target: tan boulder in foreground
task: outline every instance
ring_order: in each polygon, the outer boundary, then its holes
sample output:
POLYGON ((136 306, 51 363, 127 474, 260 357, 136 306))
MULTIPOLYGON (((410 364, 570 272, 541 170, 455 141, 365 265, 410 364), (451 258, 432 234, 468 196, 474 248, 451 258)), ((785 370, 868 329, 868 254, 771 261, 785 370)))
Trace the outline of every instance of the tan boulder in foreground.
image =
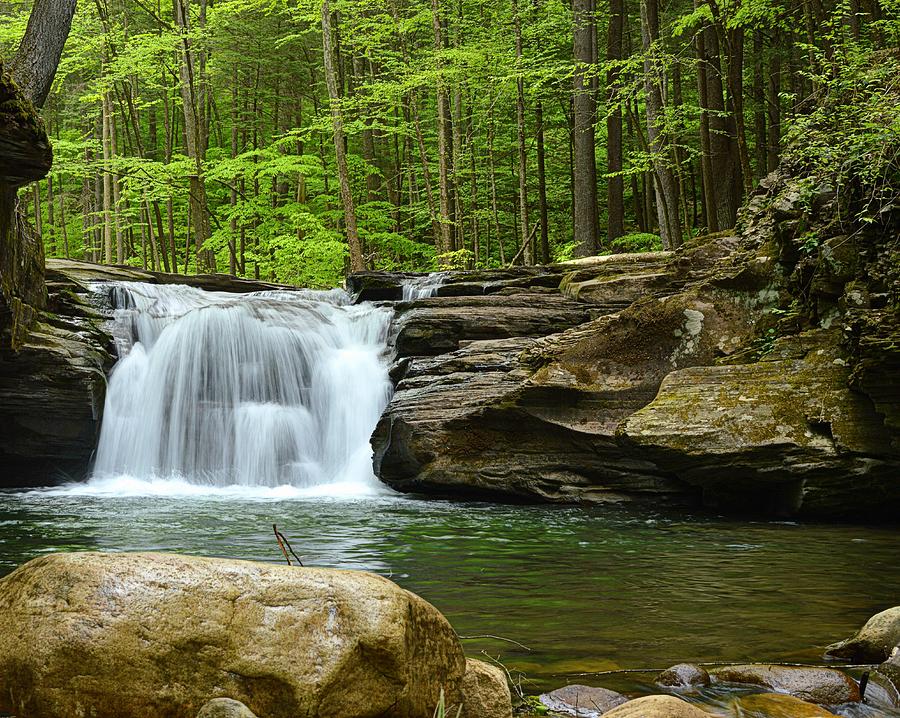
POLYGON ((442 687, 450 704, 459 704, 466 663, 458 639, 446 619, 429 603, 383 578, 363 572, 307 568, 166 554, 68 553, 34 559, 0 581, 0 709, 22 716, 54 718, 89 715, 93 718, 194 718, 206 702, 220 696, 243 702, 254 714, 268 718, 375 718, 431 718, 442 687))
POLYGON ((629 701, 603 714, 604 718, 710 718, 710 714, 703 710, 677 697, 666 695, 652 695, 629 701))

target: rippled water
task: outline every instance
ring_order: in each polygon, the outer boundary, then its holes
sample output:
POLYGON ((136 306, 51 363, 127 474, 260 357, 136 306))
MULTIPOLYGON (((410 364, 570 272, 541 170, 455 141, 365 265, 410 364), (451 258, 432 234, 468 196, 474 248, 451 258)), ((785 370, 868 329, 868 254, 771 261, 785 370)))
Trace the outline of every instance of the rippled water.
POLYGON ((525 675, 528 692, 578 681, 622 689, 633 688, 645 677, 582 675, 619 668, 665 667, 678 661, 818 661, 825 645, 851 633, 874 612, 900 603, 900 545, 896 528, 779 523, 752 523, 615 508, 598 509, 497 505, 427 501, 389 494, 352 499, 271 495, 250 499, 225 491, 213 496, 157 491, 155 496, 139 496, 154 488, 136 483, 131 496, 110 497, 96 484, 89 489, 0 493, 0 574, 41 553, 62 550, 156 550, 272 561, 282 559, 270 527, 276 522, 308 565, 370 570, 389 577, 437 605, 462 636, 491 634, 517 641, 531 650, 489 637, 463 641, 472 656, 484 651, 525 675))

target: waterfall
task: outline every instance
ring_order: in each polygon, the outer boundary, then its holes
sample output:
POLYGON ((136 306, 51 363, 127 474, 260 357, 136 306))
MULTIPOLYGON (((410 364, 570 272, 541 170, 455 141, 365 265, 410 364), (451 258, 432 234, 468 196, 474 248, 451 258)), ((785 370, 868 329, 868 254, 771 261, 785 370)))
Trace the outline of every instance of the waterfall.
POLYGON ((115 311, 113 329, 120 357, 110 376, 93 481, 116 477, 144 481, 169 481, 209 487, 295 487, 301 489, 347 483, 375 488, 379 485, 372 472, 370 436, 391 394, 385 350, 391 310, 364 304, 354 306, 344 291, 269 291, 245 294, 207 292, 181 285, 160 286, 141 283, 108 284, 115 311))
POLYGON ((426 275, 411 277, 403 281, 402 288, 402 301, 408 301, 435 296, 438 289, 444 282, 447 276, 447 272, 435 272, 426 275))

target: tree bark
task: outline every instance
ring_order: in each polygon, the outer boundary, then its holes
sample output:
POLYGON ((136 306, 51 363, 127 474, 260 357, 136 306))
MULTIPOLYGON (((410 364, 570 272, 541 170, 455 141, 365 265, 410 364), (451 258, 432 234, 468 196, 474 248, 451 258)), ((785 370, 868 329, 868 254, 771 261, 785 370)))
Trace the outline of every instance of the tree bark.
POLYGON ((351 190, 346 154, 343 121, 335 62, 332 32, 331 12, 328 0, 324 0, 322 8, 322 26, 325 75, 330 102, 333 135, 341 196, 344 213, 345 229, 349 246, 351 271, 357 272, 365 269, 361 245, 358 233, 354 202, 351 190))
POLYGON ((517 85, 516 108, 516 114, 518 149, 518 177, 520 226, 523 263, 527 265, 534 264, 534 254, 530 242, 529 219, 527 189, 527 160, 525 130, 524 78, 522 72, 522 45, 521 22, 517 0, 512 0, 512 8, 514 23, 517 85))
MULTIPOLYGON (((439 59, 437 71, 436 91, 439 181, 440 209, 440 245, 437 249, 439 254, 449 253, 452 249, 450 178, 451 149, 448 142, 450 133, 449 120, 449 99, 439 59)), ((440 0, 431 0, 435 54, 439 57, 443 50, 443 34, 440 10, 440 0)))
MULTIPOLYGON (((194 161, 194 170, 189 178, 191 214, 193 227, 197 270, 201 272, 215 272, 215 252, 203 247, 211 235, 207 202, 205 176, 205 159, 209 133, 208 92, 206 72, 206 55, 204 50, 197 51, 191 38, 190 0, 174 0, 175 21, 181 36, 181 63, 180 72, 187 155, 194 161)), ((199 27, 205 26, 207 0, 200 0, 199 27)))
POLYGON ((17 84, 23 96, 30 100, 38 108, 42 107, 49 93, 65 43, 70 31, 72 19, 76 5, 76 0, 35 0, 25 32, 18 49, 9 67, 10 73, 17 84))
POLYGON ((664 125, 664 103, 662 91, 662 64, 657 55, 656 44, 659 38, 658 0, 641 0, 641 21, 643 45, 645 56, 644 64, 648 147, 653 159, 658 223, 664 249, 673 249, 679 246, 682 240, 682 229, 679 217, 679 203, 677 183, 669 163, 671 149, 667 129, 664 125))
POLYGON ((591 80, 595 31, 592 0, 573 0, 574 20, 574 57, 576 65, 574 77, 573 184, 574 193, 573 210, 573 234, 577 256, 591 256, 599 250, 596 171, 595 136, 594 125, 596 109, 596 99, 591 80))
MULTIPOLYGON (((618 95, 617 83, 619 76, 619 70, 611 65, 607 72, 606 83, 606 94, 608 106, 607 119, 607 195, 608 215, 607 238, 609 243, 625 234, 624 225, 624 191, 622 134, 623 134, 621 105, 618 95)), ((622 59, 623 51, 623 36, 625 8, 624 0, 609 0, 609 20, 607 38, 607 60, 611 63, 622 59)))

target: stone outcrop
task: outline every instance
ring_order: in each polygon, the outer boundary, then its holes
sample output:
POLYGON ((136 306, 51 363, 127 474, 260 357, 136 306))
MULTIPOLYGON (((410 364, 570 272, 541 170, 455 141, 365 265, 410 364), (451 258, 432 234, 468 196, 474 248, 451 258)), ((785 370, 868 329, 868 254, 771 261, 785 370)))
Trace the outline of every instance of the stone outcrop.
POLYGON ((384 578, 362 572, 306 568, 165 554, 69 553, 37 558, 0 580, 0 711, 44 718, 64 718, 83 714, 86 705, 94 718, 144 718, 151 715, 193 718, 210 699, 226 697, 244 704, 254 714, 268 718, 376 718, 431 718, 442 689, 449 705, 460 705, 466 662, 454 630, 434 607, 384 578))
POLYGON ((47 304, 43 273, 44 257, 42 242, 17 212, 16 189, 46 175, 52 163, 52 151, 44 128, 33 105, 22 96, 11 78, 0 64, 0 348, 15 348, 22 342, 35 316, 47 304))
POLYGON ((719 668, 710 671, 711 675, 716 681, 757 685, 778 693, 784 693, 807 702, 823 704, 839 704, 860 701, 859 687, 853 679, 840 671, 826 668, 750 664, 752 665, 736 665, 719 668))
MULTIPOLYGON (((383 480, 400 490, 456 495, 472 493, 567 502, 612 502, 647 499, 670 504, 696 503, 722 510, 823 517, 895 516, 900 507, 900 396, 895 379, 900 363, 899 261, 894 239, 883 228, 861 240, 834 221, 834 193, 799 191, 797 181, 786 172, 768 177, 743 212, 739 234, 697 238, 676 252, 591 258, 545 267, 448 273, 435 298, 399 303, 395 331, 398 361, 392 372, 397 390, 373 436, 376 469, 383 480)), ((407 278, 368 274, 349 281, 361 295, 397 296, 407 278)))

